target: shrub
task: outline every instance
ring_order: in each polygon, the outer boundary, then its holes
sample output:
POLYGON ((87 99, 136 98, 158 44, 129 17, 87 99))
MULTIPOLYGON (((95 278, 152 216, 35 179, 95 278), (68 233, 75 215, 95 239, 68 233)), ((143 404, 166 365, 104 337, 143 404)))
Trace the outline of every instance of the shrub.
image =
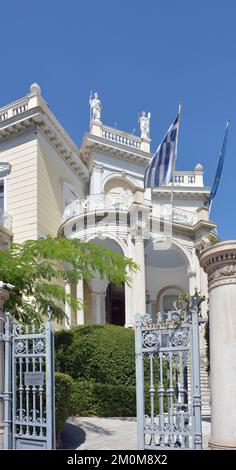
POLYGON ((71 413, 76 415, 85 416, 93 415, 104 416, 136 416, 136 402, 135 387, 131 386, 117 385, 101 384, 93 382, 83 381, 75 382, 74 381, 71 404, 71 413))
POLYGON ((56 369, 68 374, 75 380, 80 381, 86 380, 102 384, 117 385, 135 386, 135 360, 134 331, 123 327, 112 325, 88 325, 71 328, 70 332, 60 332, 56 334, 56 369))
MULTIPOLYGON (((74 380, 71 405, 71 414, 110 416, 136 416, 136 401, 135 352, 135 342, 134 331, 126 328, 113 325, 87 325, 85 326, 75 327, 68 331, 61 331, 56 334, 56 365, 57 369, 71 376, 74 380)), ((145 412, 150 413, 150 398, 149 394, 150 380, 150 362, 147 355, 144 360, 145 402, 145 412)), ((157 393, 159 372, 158 364, 155 359, 153 369, 154 374, 155 400, 154 406, 156 414, 158 412, 159 402, 157 393)), ((164 386, 166 386, 166 363, 163 363, 164 386)), ((167 397, 165 393, 164 404, 166 408, 167 397)))
POLYGON ((56 431, 59 432, 61 431, 67 419, 70 415, 71 409, 71 396, 73 388, 73 382, 72 378, 68 375, 60 372, 55 372, 55 397, 56 419, 56 431))
MULTIPOLYGON (((135 386, 114 385, 102 384, 86 381, 73 382, 73 388, 71 402, 71 415, 89 416, 93 415, 110 417, 119 416, 131 417, 136 416, 136 391, 135 386)), ((150 404, 149 385, 145 385, 145 414, 150 414, 150 404)), ((159 401, 156 387, 156 391, 154 401, 154 411, 156 415, 159 409, 159 401)), ((164 407, 166 410, 167 402, 167 398, 165 395, 164 400, 164 407)))

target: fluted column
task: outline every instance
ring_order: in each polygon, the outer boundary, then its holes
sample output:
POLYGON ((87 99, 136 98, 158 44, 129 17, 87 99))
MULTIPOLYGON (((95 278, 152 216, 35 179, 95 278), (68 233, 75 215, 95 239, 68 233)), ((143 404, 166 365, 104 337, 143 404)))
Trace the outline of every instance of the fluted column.
POLYGON ((204 250, 200 255, 200 264, 208 275, 209 295, 210 364, 212 407, 211 430, 211 438, 208 445, 213 449, 236 449, 236 240, 218 243, 204 250))
MULTIPOLYGON (((79 280, 77 283, 76 295, 79 300, 83 302, 84 300, 84 294, 83 283, 83 279, 79 279, 79 280)), ((77 325, 83 325, 84 323, 84 308, 83 306, 79 306, 77 309, 77 314, 76 319, 77 325)))

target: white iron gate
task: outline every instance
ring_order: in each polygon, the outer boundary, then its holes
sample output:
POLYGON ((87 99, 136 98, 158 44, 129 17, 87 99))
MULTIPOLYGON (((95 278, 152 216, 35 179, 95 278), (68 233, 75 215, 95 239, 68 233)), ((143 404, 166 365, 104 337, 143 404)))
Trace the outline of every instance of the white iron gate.
POLYGON ((4 449, 55 449, 55 414, 54 365, 54 337, 52 324, 50 320, 39 325, 33 324, 29 325, 15 324, 8 314, 4 319, 4 326, 2 338, 4 345, 4 391, 1 397, 3 401, 4 415, 4 449))
POLYGON ((199 335, 199 324, 202 320, 199 316, 201 299, 197 294, 191 298, 191 303, 187 303, 183 309, 183 302, 175 302, 175 310, 167 313, 159 313, 154 324, 149 315, 142 316, 137 313, 136 320, 136 387, 137 403, 138 443, 139 449, 202 449, 200 370, 199 335))

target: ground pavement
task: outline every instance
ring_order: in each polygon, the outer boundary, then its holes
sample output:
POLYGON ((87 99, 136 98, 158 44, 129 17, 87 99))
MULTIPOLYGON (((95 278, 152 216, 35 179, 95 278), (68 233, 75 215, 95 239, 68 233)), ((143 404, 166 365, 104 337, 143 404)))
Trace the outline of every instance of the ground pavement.
MULTIPOLYGON (((95 450, 133 450, 137 449, 137 429, 136 418, 115 418, 93 417, 71 417, 67 422, 61 434, 62 444, 64 449, 95 450)), ((210 421, 203 421, 202 425, 203 429, 203 448, 207 448, 208 440, 210 436, 210 421)))

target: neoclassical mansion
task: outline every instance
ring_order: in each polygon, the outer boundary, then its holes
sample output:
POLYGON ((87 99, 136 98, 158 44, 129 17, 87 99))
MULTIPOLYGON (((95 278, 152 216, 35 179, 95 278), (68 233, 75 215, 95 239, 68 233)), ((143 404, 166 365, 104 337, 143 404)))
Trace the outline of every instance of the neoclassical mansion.
POLYGON ((41 95, 40 87, 34 83, 26 96, 0 109, 0 242, 3 247, 12 237, 15 242, 55 235, 77 238, 103 245, 131 258, 140 265, 140 269, 130 277, 130 285, 115 286, 97 277, 90 282, 80 281, 77 286, 66 284, 65 289, 84 300, 84 308, 75 312, 66 304, 67 321, 65 326, 88 323, 111 323, 133 327, 136 312, 147 312, 154 316, 169 311, 178 295, 183 292, 192 294, 196 288, 207 296, 207 278, 198 263, 197 248, 213 234, 216 226, 209 218, 208 205, 210 189, 204 186, 203 168, 198 162, 192 171, 176 171, 173 184, 146 191, 143 184, 145 168, 152 156, 150 149, 149 126, 150 114, 142 113, 139 119, 141 135, 137 136, 105 125, 102 121, 101 104, 97 94, 90 98, 91 118, 89 131, 85 133, 79 149, 54 115, 41 95), (169 206, 172 189, 173 193, 173 209, 169 206), (171 239, 170 245, 164 243, 171 239))

